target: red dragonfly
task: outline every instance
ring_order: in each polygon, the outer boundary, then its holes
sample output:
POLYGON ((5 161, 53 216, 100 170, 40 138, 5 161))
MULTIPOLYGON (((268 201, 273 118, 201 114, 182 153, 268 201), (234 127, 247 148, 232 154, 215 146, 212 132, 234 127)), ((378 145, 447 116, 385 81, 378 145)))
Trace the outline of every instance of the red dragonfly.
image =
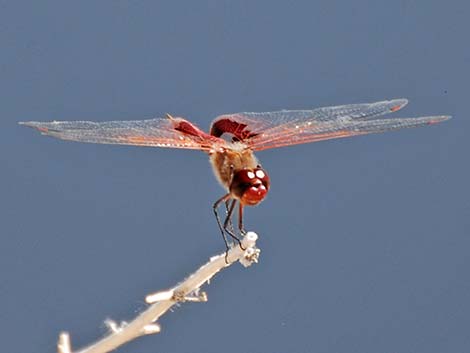
POLYGON ((253 152, 267 149, 325 140, 387 131, 433 124, 448 120, 451 116, 431 116, 427 117, 384 119, 379 117, 385 114, 397 111, 407 104, 406 98, 371 103, 357 104, 318 108, 311 110, 287 110, 259 113, 240 113, 220 115, 212 123, 208 134, 189 121, 182 118, 175 118, 167 114, 166 118, 144 120, 99 122, 79 121, 25 122, 19 123, 39 130, 43 134, 66 140, 94 143, 180 148, 200 150, 207 153, 215 175, 218 180, 226 190, 226 194, 212 205, 218 224, 228 250, 227 234, 239 242, 232 225, 232 216, 238 203, 238 228, 241 235, 245 234, 243 223, 243 207, 258 205, 265 197, 270 187, 270 180, 267 173, 261 166, 253 152), (226 214, 223 223, 219 217, 218 209, 225 202, 226 214))

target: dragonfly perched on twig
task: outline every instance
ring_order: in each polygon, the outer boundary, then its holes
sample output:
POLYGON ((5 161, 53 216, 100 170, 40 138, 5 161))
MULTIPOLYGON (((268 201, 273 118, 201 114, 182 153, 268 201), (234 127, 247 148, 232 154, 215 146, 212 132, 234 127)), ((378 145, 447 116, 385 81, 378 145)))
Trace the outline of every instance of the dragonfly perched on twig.
POLYGON ((80 121, 26 122, 19 123, 39 130, 42 134, 66 140, 94 143, 178 148, 200 150, 207 153, 215 175, 218 180, 226 190, 225 194, 214 203, 213 208, 223 238, 228 249, 228 240, 226 234, 239 242, 239 236, 245 233, 243 222, 243 207, 257 205, 264 199, 270 188, 270 179, 253 153, 267 149, 325 140, 429 125, 448 120, 450 116, 434 116, 411 118, 399 118, 385 119, 381 117, 385 114, 398 111, 408 103, 407 99, 395 99, 371 103, 345 105, 319 108, 311 110, 287 110, 259 113, 240 113, 220 115, 212 123, 208 134, 189 121, 182 118, 176 118, 167 114, 166 118, 144 120, 100 122, 80 121), (235 234, 232 225, 232 217, 238 204, 238 223, 239 235, 235 234), (223 202, 226 207, 225 220, 221 220, 218 210, 223 202), (232 137, 227 140, 226 135, 232 137))

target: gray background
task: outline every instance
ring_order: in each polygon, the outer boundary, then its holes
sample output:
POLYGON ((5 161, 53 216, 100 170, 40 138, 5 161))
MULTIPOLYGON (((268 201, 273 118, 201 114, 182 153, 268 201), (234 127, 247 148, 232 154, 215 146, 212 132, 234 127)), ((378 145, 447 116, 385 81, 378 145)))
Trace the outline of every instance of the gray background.
POLYGON ((184 305, 162 318, 163 334, 140 339, 122 348, 119 352, 259 352, 462 353, 470 350, 469 148, 469 8, 466 1, 189 1, 185 2, 137 1, 0 1, 0 162, 1 168, 0 327, 2 352, 53 352, 59 330, 70 330, 75 348, 84 346, 104 334, 103 319, 127 320, 145 307, 143 299, 147 293, 173 285, 212 255, 224 250, 210 207, 223 191, 213 177, 203 152, 69 143, 40 136, 16 124, 20 120, 112 120, 152 118, 167 112, 188 118, 205 128, 219 113, 297 109, 407 97, 411 105, 394 116, 450 114, 455 118, 438 126, 266 151, 258 155, 273 180, 270 195, 259 207, 246 210, 246 225, 260 234, 261 263, 247 270, 235 265, 214 280, 208 289, 209 303, 184 305))

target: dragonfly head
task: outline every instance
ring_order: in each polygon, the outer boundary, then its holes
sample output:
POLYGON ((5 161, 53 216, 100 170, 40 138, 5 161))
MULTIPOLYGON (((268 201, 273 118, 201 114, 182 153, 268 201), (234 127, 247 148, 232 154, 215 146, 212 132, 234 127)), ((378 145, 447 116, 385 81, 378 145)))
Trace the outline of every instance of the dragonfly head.
POLYGON ((247 205, 254 206, 261 202, 265 197, 269 189, 270 183, 269 177, 263 169, 259 167, 252 169, 243 169, 235 172, 230 187, 230 192, 238 199, 239 199, 242 205, 247 205))

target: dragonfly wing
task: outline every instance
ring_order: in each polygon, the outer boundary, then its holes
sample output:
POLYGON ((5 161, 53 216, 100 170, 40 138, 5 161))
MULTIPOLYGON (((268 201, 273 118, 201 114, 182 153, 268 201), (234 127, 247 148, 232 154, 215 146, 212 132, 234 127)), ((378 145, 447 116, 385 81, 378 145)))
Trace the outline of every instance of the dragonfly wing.
POLYGON ((182 119, 155 119, 128 121, 93 122, 85 121, 22 122, 20 124, 35 128, 43 134, 66 140, 94 143, 107 144, 115 144, 160 147, 167 147, 189 149, 196 149, 208 151, 213 147, 214 143, 225 143, 224 139, 219 139, 204 133, 192 124, 182 119))
POLYGON ((336 120, 340 118, 345 119, 365 120, 374 118, 401 109, 409 102, 405 99, 396 99, 372 103, 353 104, 329 107, 324 107, 311 110, 285 110, 273 112, 256 113, 248 112, 221 115, 214 120, 211 126, 211 135, 219 136, 226 132, 235 135, 238 139, 243 140, 251 138, 258 135, 262 132, 266 134, 277 134, 288 129, 297 122, 309 121, 312 122, 324 122, 336 120))
POLYGON ((239 113, 220 116, 214 120, 211 129, 211 133, 216 132, 215 136, 220 136, 222 132, 232 133, 250 148, 256 151, 272 148, 350 136, 381 132, 409 127, 420 126, 447 119, 447 117, 432 117, 401 119, 382 119, 382 115, 400 110, 409 102, 402 98, 371 103, 355 104, 319 108, 311 110, 282 111, 261 113, 239 113))
POLYGON ((319 141, 338 138, 397 130, 404 128, 418 127, 438 123, 449 119, 449 116, 428 116, 430 117, 408 118, 385 119, 365 120, 356 120, 343 117, 333 121, 328 121, 318 122, 314 120, 309 120, 286 125, 280 130, 275 133, 262 133, 244 142, 253 150, 258 151, 272 148, 319 141))

